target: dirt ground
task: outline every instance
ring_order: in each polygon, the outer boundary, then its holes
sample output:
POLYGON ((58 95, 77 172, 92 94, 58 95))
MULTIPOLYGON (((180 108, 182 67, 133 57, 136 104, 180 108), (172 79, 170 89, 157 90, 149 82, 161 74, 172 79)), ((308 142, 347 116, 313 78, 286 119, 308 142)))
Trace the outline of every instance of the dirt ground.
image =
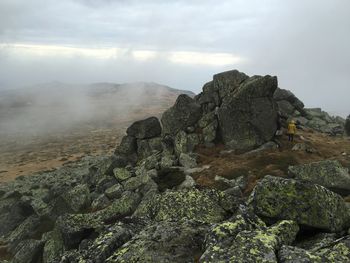
POLYGON ((338 160, 346 167, 350 168, 350 137, 331 137, 325 134, 311 131, 299 131, 293 143, 289 142, 286 134, 280 138, 281 146, 279 149, 269 150, 262 153, 247 156, 243 154, 225 153, 223 145, 212 148, 201 148, 197 149, 199 156, 199 166, 208 165, 211 167, 193 176, 199 185, 206 187, 212 187, 221 188, 225 187, 213 179, 218 175, 230 179, 238 177, 242 175, 247 176, 249 182, 244 194, 249 194, 256 184, 258 179, 268 174, 283 177, 287 176, 287 170, 289 165, 302 164, 327 159, 333 159, 338 160), (306 143, 313 147, 318 152, 312 153, 308 153, 304 151, 292 151, 293 146, 297 143, 306 143))

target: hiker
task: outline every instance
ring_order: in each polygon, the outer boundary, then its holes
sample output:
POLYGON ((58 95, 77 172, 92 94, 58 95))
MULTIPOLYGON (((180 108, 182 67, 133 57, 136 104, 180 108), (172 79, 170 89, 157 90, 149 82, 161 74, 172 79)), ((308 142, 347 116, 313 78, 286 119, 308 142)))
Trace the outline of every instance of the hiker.
POLYGON ((295 122, 293 119, 288 125, 288 132, 287 130, 288 136, 288 141, 293 142, 295 133, 296 133, 296 127, 295 122))

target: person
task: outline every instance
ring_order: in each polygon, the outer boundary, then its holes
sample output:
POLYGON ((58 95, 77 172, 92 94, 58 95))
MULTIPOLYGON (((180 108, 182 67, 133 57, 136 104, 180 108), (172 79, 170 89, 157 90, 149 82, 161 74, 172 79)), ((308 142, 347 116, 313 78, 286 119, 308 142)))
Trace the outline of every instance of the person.
POLYGON ((296 133, 296 127, 295 122, 293 119, 288 125, 288 132, 287 130, 288 136, 288 141, 289 141, 293 142, 295 133, 296 133))

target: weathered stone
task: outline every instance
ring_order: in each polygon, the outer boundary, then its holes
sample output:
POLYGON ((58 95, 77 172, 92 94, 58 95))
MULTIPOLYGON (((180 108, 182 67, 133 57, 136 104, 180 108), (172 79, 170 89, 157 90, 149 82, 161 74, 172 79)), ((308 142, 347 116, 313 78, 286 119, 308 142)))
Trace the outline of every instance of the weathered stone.
POLYGON ((195 148, 200 142, 199 138, 197 134, 187 134, 183 131, 181 131, 176 135, 175 140, 175 151, 178 156, 182 153, 184 153, 193 152, 195 148))
POLYGON ((111 188, 106 189, 105 194, 109 199, 115 199, 120 198, 123 192, 124 191, 122 186, 120 184, 116 184, 110 187, 111 188))
POLYGON ((321 229, 332 232, 338 232, 348 227, 350 222, 350 217, 349 212, 342 197, 332 192, 321 186, 295 180, 269 176, 265 176, 257 185, 254 189, 249 199, 249 204, 258 216, 275 220, 294 220, 301 225, 321 229))
POLYGON ((77 248, 81 241, 86 238, 90 236, 103 222, 99 221, 97 217, 92 216, 92 214, 67 214, 58 218, 56 222, 56 226, 62 238, 65 248, 70 249, 77 248))
POLYGON ((166 134, 174 135, 181 130, 185 130, 188 126, 192 126, 197 123, 201 116, 202 112, 200 105, 198 104, 191 98, 188 95, 182 94, 177 99, 173 107, 170 108, 163 113, 161 120, 163 127, 163 133, 166 134))
POLYGON ((127 130, 127 134, 138 139, 144 139, 153 138, 161 135, 161 127, 158 118, 154 117, 149 117, 149 118, 142 120, 134 122, 127 130))
POLYGON ((191 154, 181 153, 179 157, 179 162, 181 166, 185 167, 185 169, 191 168, 195 168, 197 165, 196 156, 190 155, 191 154))
POLYGON ((105 194, 101 194, 103 195, 99 195, 95 200, 94 199, 91 205, 91 209, 94 211, 100 210, 110 205, 110 201, 106 196, 105 194))
MULTIPOLYGON (((177 191, 168 191, 156 196, 146 205, 147 209, 143 209, 146 211, 143 216, 149 217, 157 221, 168 220, 178 221, 182 219, 196 220, 202 222, 214 223, 222 220, 226 216, 226 212, 220 205, 221 198, 222 193, 213 190, 201 191, 194 189, 189 190, 177 191)), ((142 216, 140 212, 138 216, 142 216)))
POLYGON ((43 248, 44 244, 42 241, 31 239, 23 241, 18 245, 17 252, 12 261, 14 263, 23 263, 40 262, 41 253, 43 248))
POLYGON ((318 151, 309 144, 307 143, 297 143, 293 146, 292 151, 301 151, 309 153, 315 153, 318 151))
POLYGON ((345 262, 349 262, 350 258, 350 238, 348 237, 343 240, 339 242, 335 242, 324 247, 316 250, 306 250, 301 248, 289 246, 284 246, 279 250, 278 255, 279 262, 284 263, 310 263, 308 262, 317 263, 324 263, 345 262))
POLYGON ((43 250, 43 256, 42 254, 43 259, 43 263, 51 263, 56 261, 59 259, 63 252, 64 248, 63 242, 59 232, 55 228, 53 231, 45 233, 42 239, 46 242, 45 243, 43 250))
POLYGON ((162 151, 163 147, 162 143, 162 139, 161 137, 157 137, 155 138, 142 140, 138 140, 137 142, 138 148, 137 152, 140 160, 141 159, 146 158, 153 154, 157 153, 162 151))
POLYGON ((91 202, 90 193, 89 189, 87 185, 78 185, 63 195, 62 197, 69 208, 75 213, 81 211, 86 208, 90 206, 91 202))
POLYGON ((106 261, 107 263, 118 262, 162 262, 166 263, 181 262, 193 262, 195 259, 195 255, 199 255, 201 251, 202 242, 204 238, 204 234, 207 229, 207 225, 192 221, 176 222, 162 221, 147 227, 120 248, 110 257, 106 261))
POLYGON ((131 176, 132 178, 132 174, 131 171, 125 168, 115 168, 113 171, 115 178, 120 182, 124 181, 130 178, 131 176))
POLYGON ((277 127, 277 107, 272 98, 273 93, 277 87, 277 77, 266 76, 264 77, 253 77, 248 79, 236 89, 232 95, 226 97, 218 111, 219 124, 222 138, 225 144, 233 149, 247 151, 259 146, 270 140, 274 137, 277 127))
POLYGON ((296 179, 309 181, 323 186, 331 190, 341 194, 348 195, 350 194, 350 177, 348 169, 343 167, 338 161, 334 160, 323 160, 323 161, 306 164, 294 166, 290 166, 288 169, 288 173, 296 179))
POLYGON ((178 190, 191 189, 195 187, 196 186, 196 182, 195 181, 191 176, 187 175, 186 175, 185 179, 179 186, 178 185, 176 189, 178 190))
POLYGON ((164 155, 161 159, 160 165, 162 169, 169 168, 176 165, 177 163, 176 157, 173 155, 164 155))
POLYGON ((202 255, 200 262, 240 262, 245 263, 266 262, 277 263, 277 258, 275 252, 277 250, 284 244, 290 244, 294 241, 299 229, 298 225, 292 221, 282 221, 268 228, 248 224, 241 219, 235 222, 224 224, 215 228, 214 231, 219 238, 217 242, 213 245, 202 255), (227 238, 227 235, 234 235, 230 238, 227 238))
POLYGON ((135 154, 136 154, 137 149, 136 138, 131 136, 124 136, 121 141, 120 145, 117 148, 115 152, 115 154, 119 154, 129 156, 135 154))
POLYGON ((147 182, 152 179, 146 174, 142 175, 141 175, 134 177, 132 177, 127 180, 122 182, 124 189, 124 190, 129 191, 133 191, 139 188, 147 183, 147 182))
POLYGON ((40 220, 36 215, 32 215, 27 218, 13 231, 11 233, 7 239, 6 237, 6 243, 8 244, 8 248, 11 253, 15 254, 15 253, 17 249, 16 248, 21 241, 32 238, 36 235, 38 227, 40 226, 40 220))

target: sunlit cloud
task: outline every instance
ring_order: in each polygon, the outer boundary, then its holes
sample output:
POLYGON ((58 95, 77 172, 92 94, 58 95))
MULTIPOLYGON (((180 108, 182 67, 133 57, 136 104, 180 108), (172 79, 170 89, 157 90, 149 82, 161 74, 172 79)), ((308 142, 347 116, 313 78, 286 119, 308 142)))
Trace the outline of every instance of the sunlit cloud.
POLYGON ((236 65, 239 63, 243 62, 243 58, 227 53, 212 53, 192 52, 172 52, 169 57, 170 61, 174 62, 172 63, 187 64, 203 65, 216 66, 236 65))
POLYGON ((139 50, 132 50, 124 48, 112 47, 114 48, 103 48, 71 47, 55 45, 22 44, 0 44, 1 49, 6 50, 15 55, 25 58, 26 56, 45 57, 53 57, 68 58, 85 57, 103 60, 124 58, 131 59, 142 62, 157 58, 166 60, 174 64, 206 65, 211 66, 219 66, 236 65, 243 62, 244 58, 227 53, 190 52, 188 51, 175 51, 177 52, 167 51, 139 50))
POLYGON ((157 52, 148 50, 137 50, 132 52, 133 57, 137 60, 144 61, 152 59, 156 57, 157 56, 157 52))

